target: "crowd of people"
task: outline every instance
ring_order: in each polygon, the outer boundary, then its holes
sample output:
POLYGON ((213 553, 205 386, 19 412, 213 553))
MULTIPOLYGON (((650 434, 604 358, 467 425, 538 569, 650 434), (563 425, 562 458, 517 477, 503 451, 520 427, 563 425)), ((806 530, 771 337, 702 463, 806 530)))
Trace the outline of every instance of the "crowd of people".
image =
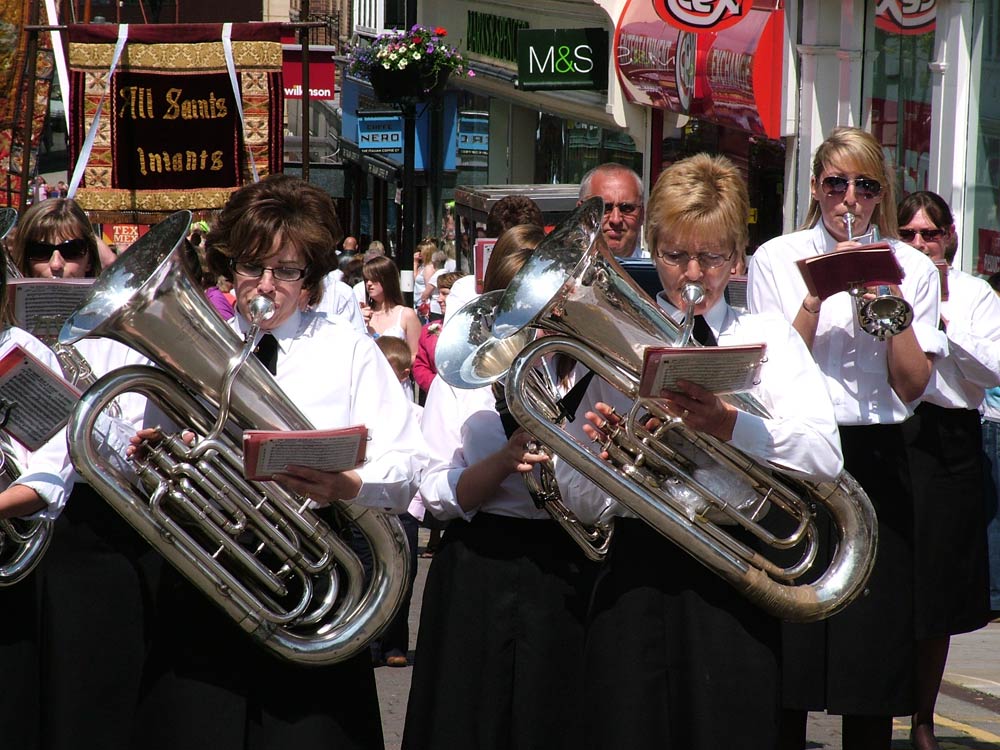
MULTIPOLYGON (((878 142, 861 128, 835 128, 812 157, 809 210, 802 229, 771 239, 747 257, 750 201, 744 176, 726 157, 698 153, 665 167, 647 197, 640 175, 619 164, 602 164, 582 177, 575 221, 594 223, 593 251, 606 259, 649 259, 660 287, 647 312, 708 348, 764 344, 767 352, 749 392, 759 409, 685 379, 660 392, 640 428, 685 462, 701 490, 714 465, 707 444, 727 445, 765 472, 814 483, 838 482, 846 471, 875 513, 878 548, 860 595, 817 622, 790 622, 757 605, 675 541, 713 515, 675 500, 673 540, 584 465, 584 458, 660 491, 672 484, 654 453, 639 459, 623 434, 632 435, 633 394, 561 353, 538 367, 575 457, 549 452, 518 424, 498 385, 458 388, 435 354, 457 312, 478 297, 477 316, 499 314, 536 259, 561 254, 537 204, 514 195, 493 206, 484 231, 497 239, 481 279, 456 271, 453 242, 422 241, 414 251, 413 303, 404 299, 399 268, 380 243, 343 237, 330 196, 297 178, 275 175, 237 190, 210 225, 194 227, 184 247, 206 298, 234 335, 247 340, 284 394, 318 428, 367 426, 366 461, 351 470, 329 471, 293 464, 271 477, 282 489, 305 498, 355 552, 369 580, 376 563, 354 525, 326 509, 339 503, 396 518, 408 546, 409 571, 400 608, 372 642, 334 665, 306 666, 273 657, 168 564, 73 471, 62 432, 32 454, 14 445, 21 473, 0 495, 0 515, 53 521, 51 547, 28 579, 0 591, 17 616, 0 625, 0 656, 17 691, 0 709, 0 736, 21 748, 360 748, 383 746, 373 666, 413 667, 403 748, 564 748, 804 749, 809 711, 842 715, 845 749, 887 750, 894 716, 909 716, 914 748, 936 750, 933 717, 951 636, 983 627, 1000 608, 1000 447, 1000 278, 987 282, 953 267, 959 236, 947 201, 925 190, 896 200, 894 180, 878 142), (887 288, 821 291, 802 274, 800 261, 862 247, 863 242, 890 251, 903 273, 887 288), (603 560, 584 553, 555 519, 552 497, 527 480, 544 468, 557 480, 559 501, 582 526, 614 529, 603 560), (407 621, 421 525, 435 529, 414 653, 407 621), (882 336, 859 326, 859 308, 875 298, 904 308, 906 321, 882 336), (732 277, 747 274, 746 310, 726 299, 732 277), (263 318, 256 310, 261 296, 274 308, 263 318)), ((18 274, 52 279, 95 277, 106 263, 87 217, 70 197, 35 202, 5 244, 18 274)), ((129 394, 102 424, 106 449, 140 459, 162 439, 163 415, 142 396, 129 394)), ((741 487, 725 486, 741 522, 722 526, 736 548, 767 555, 751 521, 778 524, 765 501, 734 502, 741 487)), ((97 376, 147 359, 109 339, 84 339, 77 347, 97 376)), ((841 530, 831 514, 814 514, 817 561, 794 582, 807 586, 837 553, 841 530)), ((25 346, 54 371, 61 368, 48 346, 8 323, 0 347, 25 346)))

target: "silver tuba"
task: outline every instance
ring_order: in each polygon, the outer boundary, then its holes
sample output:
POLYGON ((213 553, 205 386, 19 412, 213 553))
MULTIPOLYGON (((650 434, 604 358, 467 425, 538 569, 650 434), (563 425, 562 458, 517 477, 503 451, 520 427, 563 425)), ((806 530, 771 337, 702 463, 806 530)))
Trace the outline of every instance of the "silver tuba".
MULTIPOLYGON (((830 616, 858 595, 871 571, 877 543, 876 515, 866 493, 846 472, 835 482, 810 482, 789 476, 761 464, 713 437, 689 429, 658 407, 655 401, 637 400, 644 348, 679 340, 679 330, 622 270, 604 247, 601 235, 602 201, 597 198, 586 201, 541 243, 508 287, 497 307, 493 333, 501 339, 534 327, 551 332, 528 345, 515 357, 506 376, 508 407, 518 423, 576 470, 771 614, 788 620, 811 621, 830 616), (533 402, 529 383, 532 371, 543 358, 560 352, 585 365, 636 403, 623 419, 610 461, 602 460, 550 422, 546 407, 533 402), (698 477, 691 452, 707 458, 726 483, 749 486, 759 496, 768 518, 787 516, 791 532, 779 537, 698 477), (817 572, 818 541, 813 504, 824 506, 840 535, 829 567, 817 572), (713 519, 720 517, 747 530, 777 555, 792 556, 792 564, 781 564, 744 544, 713 519), (693 511, 690 502, 678 502, 678 496, 696 495, 702 510, 693 511), (648 413, 659 418, 660 426, 647 430, 648 413), (811 585, 798 582, 805 575, 817 576, 811 585)), ((766 417, 766 409, 746 393, 725 397, 742 410, 766 417)))
MULTIPOLYGON (((32 571, 51 542, 52 522, 12 518, 0 520, 0 587, 11 585, 21 580, 32 571)), ((0 479, 5 487, 15 482, 22 472, 12 449, 9 438, 4 434, 0 434, 0 479)), ((14 208, 6 207, 0 209, 0 243, 4 240, 17 223, 18 213, 14 208)), ((3 248, 7 275, 18 271, 11 261, 9 253, 3 248)))
MULTIPOLYGON (((506 407, 503 378, 515 356, 535 338, 535 330, 528 328, 504 339, 493 337, 492 330, 496 307, 502 295, 502 289, 483 294, 468 303, 451 316, 439 335, 435 350, 435 363, 438 376, 453 387, 470 389, 491 385, 503 421, 506 407)), ((522 474, 529 493, 537 506, 545 510, 554 521, 564 529, 590 560, 599 561, 605 557, 610 545, 613 529, 611 524, 584 525, 563 503, 551 464, 542 462, 534 472, 522 474)), ((551 421, 558 423, 562 420, 558 391, 546 368, 540 367, 530 373, 526 379, 532 401, 545 411, 551 421)), ((531 452, 548 452, 544 445, 534 444, 531 452)))
MULTIPOLYGON (((864 284, 858 284, 851 287, 848 291, 854 300, 859 324, 862 330, 881 341, 901 333, 912 324, 913 308, 904 298, 892 295, 888 285, 876 285, 874 296, 870 299, 865 296, 868 292, 864 284)), ((867 237, 855 237, 853 232, 854 214, 846 212, 844 219, 849 240, 860 241, 867 238, 873 242, 879 242, 879 234, 877 226, 873 225, 867 237)))
POLYGON ((360 559, 310 507, 310 502, 270 482, 251 482, 243 479, 241 441, 242 429, 312 429, 312 425, 279 388, 264 366, 249 355, 254 336, 244 341, 220 319, 186 269, 182 250, 191 215, 183 210, 156 225, 100 276, 86 301, 65 324, 59 340, 67 345, 87 336, 105 336, 135 348, 163 369, 132 365, 109 373, 89 388, 73 412, 67 429, 71 457, 85 479, 161 554, 252 637, 279 656, 298 663, 322 665, 341 661, 357 653, 391 620, 404 594, 409 564, 406 538, 396 517, 347 503, 333 503, 339 517, 357 525, 373 552, 373 571, 367 583, 360 559), (114 399, 128 391, 139 392, 157 405, 172 422, 193 430, 199 438, 190 446, 177 435, 167 435, 134 465, 145 491, 138 491, 128 473, 102 457, 91 436, 97 416, 114 399))

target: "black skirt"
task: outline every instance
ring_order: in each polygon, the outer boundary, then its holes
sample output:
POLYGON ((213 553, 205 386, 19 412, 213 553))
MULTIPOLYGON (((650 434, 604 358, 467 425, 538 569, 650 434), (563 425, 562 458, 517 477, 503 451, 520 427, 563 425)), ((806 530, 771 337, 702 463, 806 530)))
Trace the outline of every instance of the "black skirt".
MULTIPOLYGON (((878 545, 873 571, 862 593, 845 609, 826 620, 808 624, 785 623, 782 629, 783 669, 783 701, 786 708, 801 710, 826 710, 831 713, 870 716, 891 716, 911 714, 915 709, 914 655, 915 651, 913 592, 913 502, 910 473, 902 427, 895 424, 839 428, 847 470, 862 485, 874 506, 878 523, 878 545)), ((834 540, 830 518, 820 515, 821 539, 820 560, 828 561, 834 540)))
POLYGON ((729 584, 638 519, 618 519, 612 553, 598 583, 587 640, 587 702, 582 717, 589 717, 585 747, 672 750, 758 750, 775 746, 780 703, 779 622, 735 591, 729 584))
POLYGON ((330 666, 316 667, 293 664, 269 653, 174 569, 165 566, 156 605, 159 615, 149 655, 132 746, 139 750, 378 750, 384 747, 374 674, 368 647, 346 661, 330 666))
POLYGON ((986 521, 984 503, 981 421, 976 410, 948 409, 924 402, 905 426, 910 464, 914 477, 915 516, 914 525, 915 628, 917 639, 939 637, 973 631, 986 625, 990 618, 986 521))
POLYGON ((425 586, 415 660, 402 745, 407 750, 536 748, 540 750, 577 750, 592 725, 580 711, 582 704, 584 622, 595 568, 554 521, 516 519, 479 512, 471 522, 451 521, 431 564, 425 586))
POLYGON ((13 748, 54 750, 93 747, 121 750, 129 747, 132 724, 138 698, 152 614, 150 602, 161 559, 87 484, 77 484, 54 526, 52 542, 35 571, 26 579, 0 593, 5 618, 0 625, 0 657, 6 682, 19 687, 0 703, 0 737, 13 748))

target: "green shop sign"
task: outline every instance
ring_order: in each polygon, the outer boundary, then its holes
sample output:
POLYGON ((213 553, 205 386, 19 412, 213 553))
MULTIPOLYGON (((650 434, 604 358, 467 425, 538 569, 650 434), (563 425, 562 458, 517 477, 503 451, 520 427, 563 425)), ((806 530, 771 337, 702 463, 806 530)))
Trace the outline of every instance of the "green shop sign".
POLYGON ((519 30, 517 38, 518 86, 524 90, 580 89, 595 90, 606 90, 608 85, 608 33, 600 28, 519 30))

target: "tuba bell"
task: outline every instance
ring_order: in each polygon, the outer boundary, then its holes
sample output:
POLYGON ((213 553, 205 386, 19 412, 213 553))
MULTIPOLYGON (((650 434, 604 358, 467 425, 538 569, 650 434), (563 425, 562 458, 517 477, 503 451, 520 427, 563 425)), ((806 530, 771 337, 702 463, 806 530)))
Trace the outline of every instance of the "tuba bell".
MULTIPOLYGON (((506 375, 508 405, 517 422, 580 473, 769 613, 788 620, 811 621, 830 616, 857 596, 871 572, 877 542, 875 511, 860 485, 845 472, 834 482, 808 482, 762 465, 722 441, 690 429, 658 407, 655 401, 638 398, 639 382, 645 348, 679 341, 679 327, 624 273, 603 246, 601 233, 602 201, 596 197, 583 203, 573 215, 546 237, 512 281, 497 306, 493 334, 502 339, 536 327, 550 332, 519 351, 506 375), (545 407, 534 402, 528 382, 540 360, 555 353, 566 355, 589 368, 635 403, 622 422, 610 461, 602 460, 551 422, 545 407), (817 571, 818 543, 813 504, 826 508, 840 537, 828 568, 817 571), (738 510, 718 485, 748 487, 759 496, 753 513, 738 510), (737 540, 717 518, 742 527, 774 553, 770 557, 737 540), (759 522, 759 513, 787 515, 792 532, 779 537, 759 522), (709 483, 698 478, 690 452, 708 459, 721 481, 709 483), (782 555, 796 558, 785 565, 771 558, 782 555), (649 429, 649 414, 658 418, 660 426, 649 429), (806 576, 817 576, 811 585, 800 581, 806 576)), ((766 417, 766 409, 747 393, 723 397, 742 410, 766 417)))
MULTIPOLYGON (((9 586, 21 580, 31 572, 41 558, 51 541, 52 521, 12 518, 0 520, 0 587, 9 586)), ((22 472, 12 448, 9 437, 0 433, 0 481, 5 487, 15 482, 22 472)), ((4 254, 6 274, 9 278, 12 273, 19 275, 4 244, 7 236, 17 223, 18 213, 14 208, 6 207, 0 209, 0 250, 4 254)))
POLYGON ((296 663, 321 665, 341 661, 357 653, 388 624, 400 604, 408 579, 407 540, 396 517, 347 503, 332 503, 338 518, 357 525, 373 552, 373 570, 367 582, 360 560, 307 501, 271 482, 251 482, 243 478, 241 432, 249 428, 298 430, 314 428, 257 360, 250 356, 255 329, 245 342, 217 315, 187 270, 182 251, 191 213, 182 210, 156 225, 100 275, 84 303, 64 325, 59 341, 67 345, 89 335, 113 338, 139 351, 163 369, 134 365, 108 373, 87 390, 72 414, 67 430, 71 456, 80 473, 150 544, 253 638, 279 656, 296 663), (142 488, 119 465, 103 458, 92 437, 96 416, 120 394, 137 391, 159 407, 168 419, 199 436, 191 446, 177 435, 167 435, 135 465, 142 488))

